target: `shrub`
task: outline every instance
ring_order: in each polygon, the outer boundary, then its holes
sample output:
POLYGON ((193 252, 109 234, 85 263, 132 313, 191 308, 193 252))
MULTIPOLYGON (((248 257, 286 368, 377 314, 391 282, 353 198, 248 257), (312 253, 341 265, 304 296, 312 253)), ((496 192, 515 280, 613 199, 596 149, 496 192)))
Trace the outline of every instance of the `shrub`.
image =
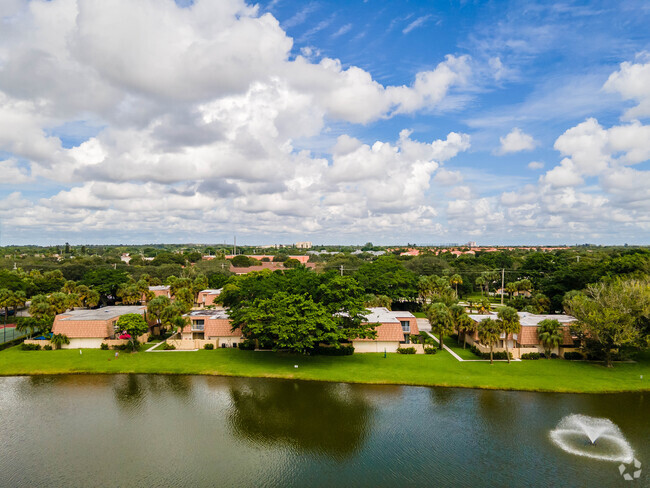
POLYGON ((316 355, 337 356, 343 356, 352 355, 355 349, 351 344, 346 346, 342 346, 338 348, 334 347, 318 346, 313 350, 312 354, 316 355))
POLYGON ((248 340, 248 339, 239 343, 239 349, 244 350, 255 350, 255 342, 252 340, 248 340))
POLYGON ((174 350, 177 348, 172 344, 170 344, 166 342, 161 346, 162 351, 163 350, 174 350))
POLYGON ((43 349, 46 350, 51 350, 53 349, 51 345, 49 344, 47 344, 43 346, 43 349))
POLYGON ((40 345, 36 344, 27 344, 23 342, 21 345, 21 349, 27 351, 32 351, 39 350, 41 349, 40 345))
POLYGON ((521 359, 524 360, 538 360, 541 358, 541 354, 539 353, 525 353, 521 355, 521 359))
POLYGON ((108 350, 109 348, 108 344, 104 343, 101 343, 100 348, 102 350, 108 350))
POLYGON ((213 350, 214 348, 214 344, 210 343, 206 343, 204 346, 204 349, 207 350, 213 350))
POLYGON ((404 348, 400 347, 396 351, 400 354, 415 354, 415 348, 413 347, 408 347, 404 348))
POLYGON ((558 357, 558 355, 554 353, 551 354, 551 359, 557 359, 558 357))
POLYGON ((566 352, 563 357, 567 360, 583 360, 584 358, 583 354, 579 352, 566 352))
POLYGON ((425 347, 424 349, 424 353, 427 354, 432 355, 437 353, 437 349, 433 347, 425 347))
MULTIPOLYGON (((482 359, 490 359, 490 355, 489 351, 485 353, 480 352, 476 346, 472 345, 469 349, 471 352, 482 359)), ((507 359, 506 352, 502 351, 496 352, 496 350, 493 354, 493 359, 496 360, 507 359)), ((512 353, 509 351, 510 359, 513 359, 512 353)), ((544 355, 539 355, 542 357, 544 355)))

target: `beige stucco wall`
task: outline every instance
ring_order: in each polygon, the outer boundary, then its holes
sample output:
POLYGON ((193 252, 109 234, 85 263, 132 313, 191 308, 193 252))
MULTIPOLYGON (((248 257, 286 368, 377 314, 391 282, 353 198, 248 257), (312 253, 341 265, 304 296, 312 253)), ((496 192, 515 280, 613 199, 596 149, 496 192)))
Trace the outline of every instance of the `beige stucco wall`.
POLYGON ((203 349, 206 344, 213 344, 217 348, 221 348, 223 343, 228 347, 233 347, 233 344, 241 343, 243 339, 239 337, 218 337, 210 339, 191 339, 191 334, 183 334, 183 340, 167 340, 167 343, 175 346, 179 350, 184 350, 203 349))
POLYGON ((103 341, 104 343, 104 338, 70 338, 70 344, 62 345, 62 349, 79 349, 88 348, 99 349, 103 341))
MULTIPOLYGON (((353 345, 355 349, 355 353, 381 352, 383 353, 384 351, 392 353, 396 351, 399 346, 399 341, 386 342, 388 341, 353 341, 353 345)), ((410 344, 409 345, 405 345, 405 347, 409 347, 413 345, 410 344)))

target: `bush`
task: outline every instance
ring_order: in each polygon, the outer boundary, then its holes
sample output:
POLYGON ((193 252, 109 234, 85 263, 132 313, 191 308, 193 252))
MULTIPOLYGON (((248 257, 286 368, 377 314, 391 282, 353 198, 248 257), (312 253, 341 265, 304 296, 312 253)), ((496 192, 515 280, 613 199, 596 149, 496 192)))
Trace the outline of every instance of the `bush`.
POLYGON ((239 349, 244 350, 255 350, 255 342, 252 340, 248 340, 248 339, 239 343, 239 349))
POLYGON ((397 353, 402 354, 415 354, 415 352, 416 352, 414 347, 408 347, 404 348, 400 347, 397 349, 397 353))
POLYGON ((436 354, 437 353, 437 349, 434 347, 424 347, 424 353, 430 355, 436 354))
POLYGON ((43 348, 45 350, 53 350, 52 346, 50 344, 46 344, 43 348))
POLYGON ((161 346, 162 351, 163 350, 175 350, 176 348, 175 346, 166 342, 161 346))
POLYGON ((214 344, 210 343, 206 343, 204 346, 204 349, 207 350, 213 350, 214 348, 214 344))
POLYGON ((102 350, 108 350, 109 348, 108 344, 104 343, 101 343, 100 348, 102 350))
MULTIPOLYGON (((468 348, 471 352, 482 359, 490 359, 490 355, 489 351, 485 353, 480 352, 476 346, 473 345, 468 348)), ((506 353, 505 351, 493 352, 493 360, 503 360, 507 359, 506 353)), ((510 359, 513 359, 512 353, 509 352, 510 359)))
POLYGON ((355 349, 351 344, 346 346, 342 346, 338 348, 334 347, 318 346, 313 350, 312 354, 316 355, 337 356, 343 356, 352 355, 355 349))
POLYGON ((554 353, 551 354, 551 359, 557 359, 558 357, 558 355, 554 353))
POLYGON ((39 350, 41 349, 40 345, 36 344, 27 344, 23 342, 21 345, 21 349, 27 351, 34 351, 39 350))
POLYGON ((540 353, 525 353, 521 355, 521 359, 524 360, 538 360, 542 357, 540 353))
POLYGON ((569 360, 583 360, 584 358, 583 354, 579 352, 566 352, 564 355, 564 359, 569 360))

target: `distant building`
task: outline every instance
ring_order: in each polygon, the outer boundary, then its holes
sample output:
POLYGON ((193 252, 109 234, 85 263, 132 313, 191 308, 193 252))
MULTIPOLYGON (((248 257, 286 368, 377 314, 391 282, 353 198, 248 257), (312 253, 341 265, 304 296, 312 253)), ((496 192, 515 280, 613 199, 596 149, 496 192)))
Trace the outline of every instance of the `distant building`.
POLYGON ((213 305, 217 297, 221 294, 222 288, 218 289, 207 289, 203 290, 198 293, 197 301, 198 307, 203 307, 213 305))
POLYGON ((312 247, 312 242, 306 241, 302 242, 297 242, 293 245, 297 248, 304 249, 311 249, 312 247))
POLYGON ((121 255, 120 259, 128 265, 130 262, 131 258, 129 253, 125 253, 121 255))
POLYGON ((476 241, 470 241, 467 243, 467 247, 473 248, 478 246, 477 245, 476 241))

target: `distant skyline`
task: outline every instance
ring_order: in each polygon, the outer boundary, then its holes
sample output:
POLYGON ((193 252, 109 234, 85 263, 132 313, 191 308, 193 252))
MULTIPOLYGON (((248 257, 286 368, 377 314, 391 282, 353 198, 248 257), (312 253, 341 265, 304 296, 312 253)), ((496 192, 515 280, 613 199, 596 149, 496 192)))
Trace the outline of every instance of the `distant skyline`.
POLYGON ((643 0, 542 2, 309 1, 167 0, 7 0, 0 3, 0 244, 71 244, 231 242, 234 233, 241 244, 288 243, 307 240, 320 244, 467 243, 512 245, 597 244, 650 244, 650 4, 643 0))

